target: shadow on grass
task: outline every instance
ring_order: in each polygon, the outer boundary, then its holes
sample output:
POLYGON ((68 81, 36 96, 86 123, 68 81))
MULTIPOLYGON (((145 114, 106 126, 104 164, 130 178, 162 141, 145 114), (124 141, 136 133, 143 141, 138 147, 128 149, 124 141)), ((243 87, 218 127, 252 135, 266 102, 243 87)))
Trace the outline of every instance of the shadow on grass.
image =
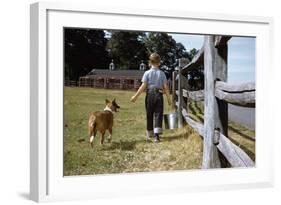
MULTIPOLYGON (((204 124, 204 120, 201 116, 192 114, 193 115, 189 115, 189 117, 193 120, 197 122, 199 122, 203 124, 204 124)), ((185 124, 187 124, 189 123, 186 123, 184 120, 185 124)))
POLYGON ((198 105, 199 104, 195 102, 195 104, 194 102, 195 107, 200 115, 203 115, 203 111, 202 110, 198 105))
POLYGON ((114 150, 116 149, 128 151, 133 150, 135 149, 137 142, 141 142, 139 141, 121 141, 119 142, 112 142, 108 145, 110 146, 105 146, 101 149, 106 150, 114 150))
POLYGON ((229 129, 235 133, 248 140, 255 142, 255 138, 251 137, 252 136, 247 135, 244 133, 243 133, 239 130, 231 126, 228 126, 229 129))
MULTIPOLYGON (((102 150, 114 150, 116 149, 125 151, 129 151, 134 150, 137 144, 154 143, 154 138, 152 138, 148 140, 145 138, 143 138, 139 140, 129 141, 119 141, 121 142, 114 141, 102 147, 102 150)), ((183 139, 187 139, 189 136, 189 134, 185 133, 169 133, 168 136, 163 137, 160 137, 160 143, 163 142, 169 142, 174 140, 183 139)))
POLYGON ((188 107, 193 115, 196 115, 196 112, 193 106, 194 105, 190 103, 188 107))
POLYGON ((180 139, 186 139, 190 136, 188 134, 182 133, 180 134, 179 134, 167 137, 163 137, 162 136, 161 141, 165 142, 163 141, 168 142, 169 142, 180 139))
POLYGON ((197 109, 197 106, 195 111, 194 104, 196 107, 196 103, 193 104, 190 104, 189 107, 190 110, 192 115, 196 116, 197 119, 196 120, 193 116, 193 120, 197 121, 200 120, 198 121, 202 122, 205 120, 199 115, 203 115, 203 114, 200 108, 198 107, 197 109), (199 112, 198 114, 196 111, 196 110, 199 112))

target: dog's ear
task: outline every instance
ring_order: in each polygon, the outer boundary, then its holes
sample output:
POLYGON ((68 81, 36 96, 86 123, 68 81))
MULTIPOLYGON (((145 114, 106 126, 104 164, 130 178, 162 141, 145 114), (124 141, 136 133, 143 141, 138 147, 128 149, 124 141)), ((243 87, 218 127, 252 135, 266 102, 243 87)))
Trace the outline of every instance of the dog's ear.
POLYGON ((114 98, 112 102, 113 105, 117 107, 115 108, 118 108, 119 110, 120 106, 116 103, 116 99, 114 98))
POLYGON ((107 98, 105 101, 106 104, 110 103, 110 102, 107 98))

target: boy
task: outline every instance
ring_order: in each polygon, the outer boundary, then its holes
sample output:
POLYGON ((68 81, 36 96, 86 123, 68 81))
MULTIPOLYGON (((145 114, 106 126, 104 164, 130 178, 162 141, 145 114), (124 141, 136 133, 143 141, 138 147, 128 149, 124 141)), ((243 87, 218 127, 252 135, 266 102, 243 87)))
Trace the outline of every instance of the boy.
POLYGON ((147 139, 155 137, 155 143, 160 141, 159 135, 162 134, 163 107, 163 93, 166 94, 167 100, 169 105, 171 105, 171 101, 169 93, 169 89, 167 84, 167 80, 164 72, 159 69, 160 63, 160 56, 156 53, 152 53, 149 58, 149 62, 151 69, 145 72, 142 79, 142 84, 136 93, 131 99, 131 102, 135 102, 140 94, 147 88, 145 102, 146 111, 147 127, 147 139), (153 119, 155 119, 155 123, 153 127, 153 119))

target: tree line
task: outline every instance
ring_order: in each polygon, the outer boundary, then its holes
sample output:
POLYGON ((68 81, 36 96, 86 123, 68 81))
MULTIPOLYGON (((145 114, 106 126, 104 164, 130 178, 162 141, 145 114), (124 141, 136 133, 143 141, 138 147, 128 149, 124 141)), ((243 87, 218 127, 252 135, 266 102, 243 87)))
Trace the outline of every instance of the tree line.
POLYGON ((197 52, 196 48, 186 52, 184 45, 175 41, 172 36, 167 33, 161 32, 146 32, 128 31, 106 30, 83 29, 71 28, 64 28, 64 71, 65 79, 77 81, 80 76, 84 76, 93 69, 108 69, 111 60, 114 60, 115 68, 120 69, 139 69, 139 66, 142 61, 147 65, 149 64, 147 60, 150 53, 157 52, 161 57, 161 65, 165 66, 169 68, 174 68, 176 65, 176 59, 184 57, 190 60, 197 52))

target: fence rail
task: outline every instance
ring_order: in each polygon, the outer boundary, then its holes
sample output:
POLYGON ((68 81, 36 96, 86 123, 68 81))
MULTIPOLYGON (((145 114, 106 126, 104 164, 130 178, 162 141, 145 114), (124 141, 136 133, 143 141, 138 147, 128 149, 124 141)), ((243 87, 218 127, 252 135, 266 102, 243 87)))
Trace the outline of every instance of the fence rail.
POLYGON ((246 107, 255 107, 255 83, 246 83, 238 85, 231 85, 224 82, 217 81, 215 87, 215 96, 219 99, 235 105, 246 107))
MULTIPOLYGON (((241 167, 245 166, 246 167, 250 167, 254 166, 254 164, 250 157, 240 148, 236 145, 231 142, 227 137, 222 134, 218 132, 216 132, 216 137, 215 135, 214 143, 218 149, 225 157, 231 165, 233 167, 241 167)), ((195 121, 189 117, 187 112, 186 109, 182 109, 182 114, 186 122, 195 130, 196 130, 201 137, 204 137, 204 125, 201 123, 195 121)))
MULTIPOLYGON (((255 83, 246 83, 238 85, 233 85, 225 83, 226 82, 217 81, 215 85, 215 96, 219 99, 238 106, 254 108, 255 106, 255 83)), ((183 97, 188 98, 194 101, 203 101, 204 99, 204 92, 203 90, 193 91, 189 91, 185 89, 183 89, 182 93, 183 97)), ((175 92, 177 96, 179 93, 177 90, 175 92)))
POLYGON ((77 81, 65 80, 64 85, 67 86, 76 87, 78 85, 77 81))
MULTIPOLYGON (((194 101, 203 101, 204 99, 204 92, 203 90, 193 91, 189 91, 185 89, 183 89, 183 97, 188 98, 194 101)), ((177 90, 176 92, 177 96, 179 92, 177 90)))
POLYGON ((193 58, 190 63, 185 66, 181 69, 181 74, 184 74, 182 75, 189 73, 187 72, 195 69, 198 69, 200 65, 203 65, 204 61, 204 48, 203 46, 193 58))
POLYGON ((203 46, 194 57, 188 65, 183 65, 180 58, 179 65, 179 71, 173 73, 172 91, 174 104, 180 117, 179 118, 179 127, 182 127, 182 119, 203 137, 203 157, 202 168, 212 168, 221 167, 221 163, 219 157, 219 150, 228 161, 232 167, 251 167, 255 164, 251 159, 241 148, 236 145, 227 137, 228 133, 228 103, 246 107, 255 107, 255 83, 245 83, 238 85, 233 85, 226 83, 227 77, 227 57, 228 49, 227 42, 232 38, 229 36, 206 36, 203 46), (204 90, 196 91, 188 91, 188 80, 185 76, 190 70, 198 69, 204 65, 204 90), (204 100, 204 124, 195 121, 188 116, 187 100, 201 101, 204 100))

